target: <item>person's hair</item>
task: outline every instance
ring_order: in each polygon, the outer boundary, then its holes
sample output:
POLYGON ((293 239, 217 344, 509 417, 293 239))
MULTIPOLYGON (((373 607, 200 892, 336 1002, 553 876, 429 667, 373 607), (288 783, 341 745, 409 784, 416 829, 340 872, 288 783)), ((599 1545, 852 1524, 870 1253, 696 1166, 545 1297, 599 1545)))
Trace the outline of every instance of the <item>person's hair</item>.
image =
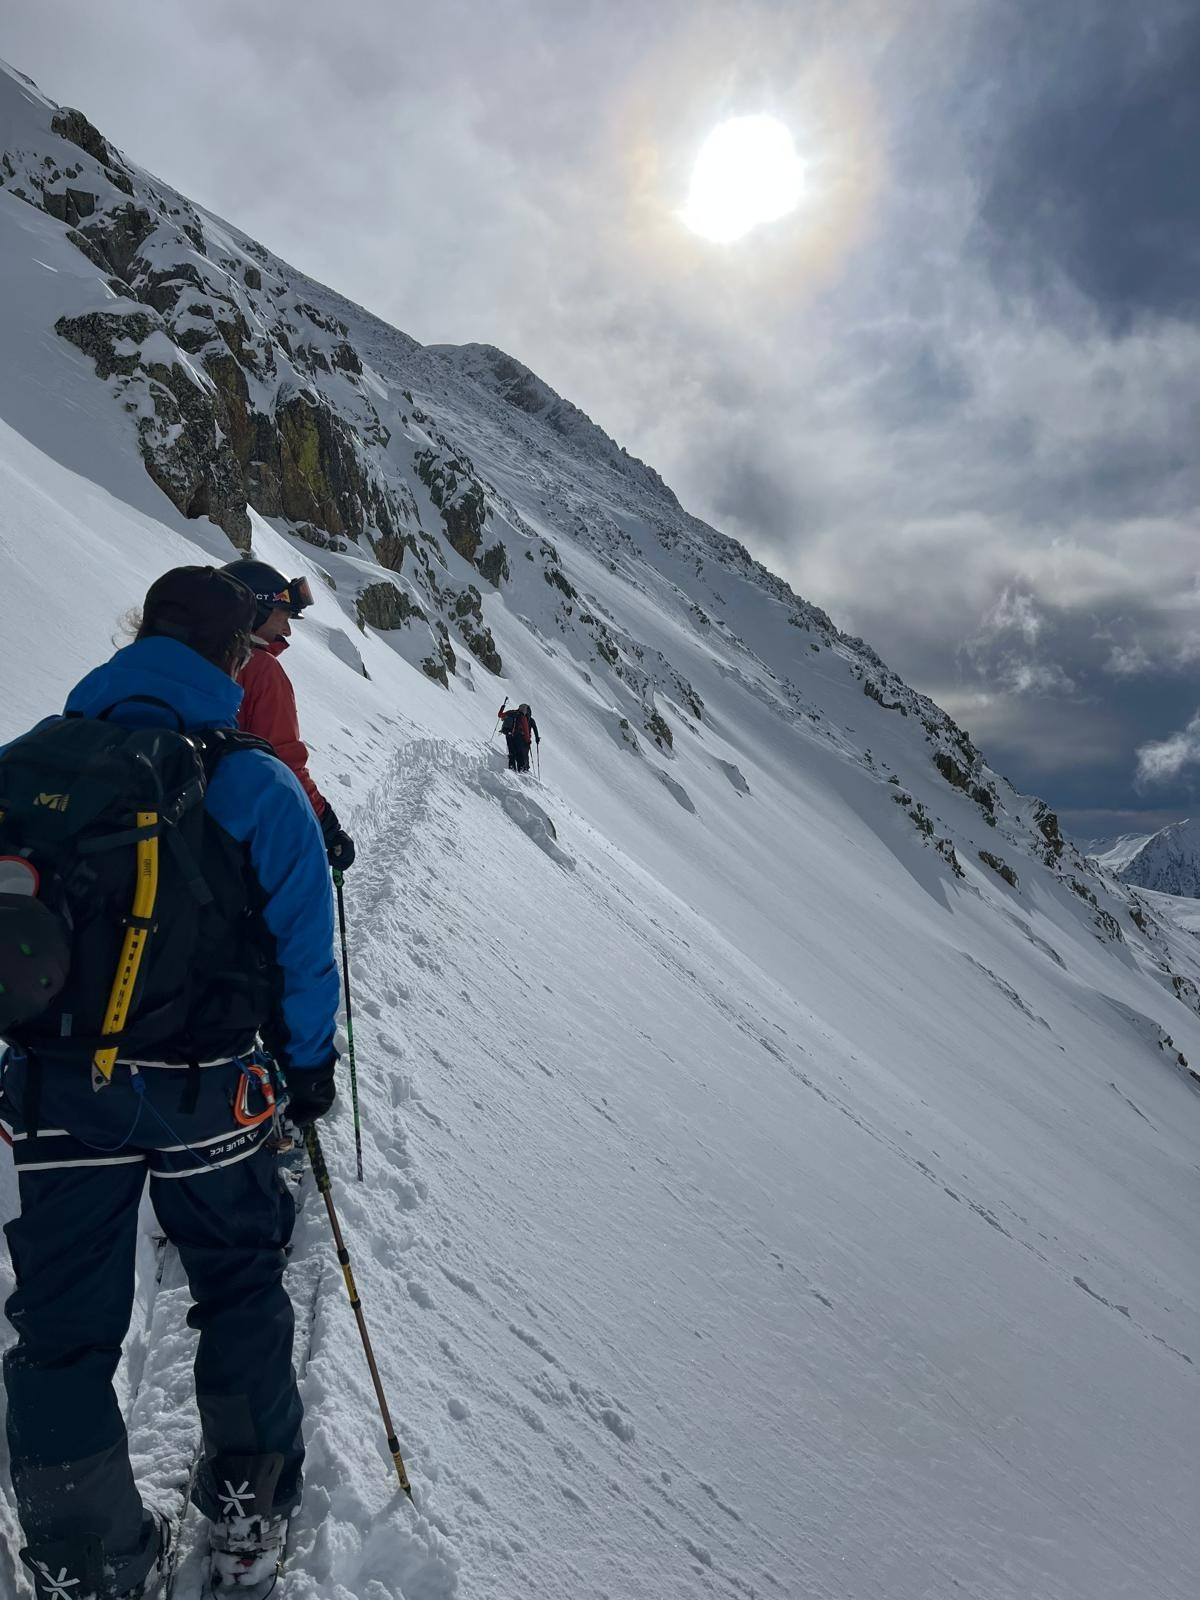
MULTIPOLYGON (((189 639, 189 647, 223 671, 236 671, 249 660, 254 648, 250 630, 236 630, 223 638, 189 639)), ((175 637, 171 633, 155 628, 152 621, 148 623, 140 610, 134 609, 124 620, 124 625, 134 628, 134 642, 153 637, 175 637)))
POLYGON ((237 580, 212 567, 180 567, 163 574, 147 591, 134 637, 135 642, 161 637, 181 642, 223 672, 235 676, 254 650, 251 634, 256 606, 252 592, 237 580))

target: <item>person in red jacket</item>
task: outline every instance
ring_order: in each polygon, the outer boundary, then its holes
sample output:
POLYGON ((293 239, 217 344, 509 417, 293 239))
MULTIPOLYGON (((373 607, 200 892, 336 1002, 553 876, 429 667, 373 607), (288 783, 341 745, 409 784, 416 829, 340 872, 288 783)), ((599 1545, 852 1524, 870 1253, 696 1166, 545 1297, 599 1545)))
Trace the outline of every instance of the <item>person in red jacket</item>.
POLYGON ((223 570, 246 586, 256 598, 257 610, 252 636, 253 653, 239 677, 244 692, 237 726, 267 741, 298 779, 309 799, 321 827, 330 865, 343 871, 352 865, 355 855, 353 842, 341 825, 332 806, 320 792, 308 769, 308 749, 300 738, 294 688, 278 657, 287 647, 291 621, 313 602, 307 578, 288 579, 265 563, 245 557, 227 565, 223 570))

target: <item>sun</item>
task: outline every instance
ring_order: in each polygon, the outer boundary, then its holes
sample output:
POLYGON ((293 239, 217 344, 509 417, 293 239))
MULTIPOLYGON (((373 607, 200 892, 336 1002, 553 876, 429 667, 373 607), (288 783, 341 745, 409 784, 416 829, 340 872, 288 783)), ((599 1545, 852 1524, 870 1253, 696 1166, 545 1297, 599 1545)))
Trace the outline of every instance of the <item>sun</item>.
POLYGON ((680 215, 685 224, 696 233, 717 243, 731 243, 761 224, 777 221, 795 209, 804 191, 804 170, 789 129, 779 119, 763 114, 734 117, 718 124, 702 145, 693 170, 687 202, 680 215))

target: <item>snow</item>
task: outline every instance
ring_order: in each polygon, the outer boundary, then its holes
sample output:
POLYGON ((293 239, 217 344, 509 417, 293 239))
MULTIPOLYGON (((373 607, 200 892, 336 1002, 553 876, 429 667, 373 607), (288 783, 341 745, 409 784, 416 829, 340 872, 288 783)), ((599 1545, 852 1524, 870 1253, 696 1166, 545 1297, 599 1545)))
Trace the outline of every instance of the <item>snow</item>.
MULTIPOLYGON (((356 627, 354 595, 385 575, 362 546, 325 552, 252 515, 255 554, 311 581, 316 598, 287 655, 315 774, 360 847, 346 885, 366 1182, 356 1184, 348 1095, 323 1127, 335 1193, 416 1501, 399 1494, 320 1201, 307 1184, 289 1278, 297 1304, 310 1465, 283 1593, 289 1600, 682 1600, 704 1595, 781 1600, 1185 1600, 1196 1574, 1200 1231, 1194 1192, 1200 1092, 1176 1056, 1200 1062, 1199 949, 1187 923, 1071 856, 1047 863, 1035 805, 997 784, 996 821, 933 766, 949 735, 931 707, 766 580, 575 424, 565 440, 458 369, 274 263, 298 299, 333 309, 398 412, 405 382, 448 438, 464 440, 506 527, 513 580, 495 591, 441 541, 444 583, 476 581, 505 669, 497 681, 464 650, 449 692, 414 669, 407 635, 356 627), (543 736, 541 779, 507 773, 493 715, 504 696, 531 701, 543 736), (546 539, 577 595, 570 620, 532 553, 546 539), (621 646, 622 677, 586 645, 601 620, 621 646), (668 753, 645 727, 643 682, 674 736, 668 753), (983 849, 1015 869, 1015 889, 980 860, 983 849)), ((83 356, 52 334, 56 316, 106 304, 100 279, 51 220, 0 190, 0 698, 0 740, 60 705, 69 685, 108 653, 121 616, 168 565, 233 557, 220 529, 178 515, 143 472, 131 426, 83 356)), ((155 1256, 147 1218, 122 1386, 135 1462, 148 1496, 164 1499, 195 1435, 185 1293, 173 1255, 155 1256)), ((198 1600, 201 1566, 196 1520, 187 1523, 178 1600, 198 1600)), ((0 1537, 10 1553, 19 1541, 0 1444, 0 1537)), ((17 1204, 8 1159, 0 1161, 0 1215, 17 1204)), ((29 1594, 0 1556, 0 1600, 29 1594)), ((424 526, 440 524, 414 481, 424 526)))
POLYGON ((1110 867, 1123 882, 1169 894, 1200 899, 1200 820, 1186 819, 1170 825, 1138 843, 1138 847, 1121 860, 1117 851, 1101 858, 1101 864, 1110 867))
POLYGON ((1111 872, 1118 873, 1132 861, 1153 835, 1140 835, 1128 834, 1109 839, 1080 841, 1080 850, 1111 872))

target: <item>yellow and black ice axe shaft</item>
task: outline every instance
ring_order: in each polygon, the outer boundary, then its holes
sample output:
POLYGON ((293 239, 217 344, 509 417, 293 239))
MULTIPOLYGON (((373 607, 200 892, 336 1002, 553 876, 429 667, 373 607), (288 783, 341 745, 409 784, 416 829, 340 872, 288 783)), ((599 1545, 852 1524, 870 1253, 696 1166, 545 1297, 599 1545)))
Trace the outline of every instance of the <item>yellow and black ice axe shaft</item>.
MULTIPOLYGON (((138 975, 153 925, 152 920, 157 898, 159 859, 159 813, 151 811, 141 811, 136 814, 138 832, 148 834, 136 843, 136 876, 132 909, 101 1032, 103 1036, 119 1035, 124 1027, 136 989, 138 975)), ((97 1089, 110 1082, 120 1046, 99 1048, 93 1057, 92 1086, 97 1089)))

